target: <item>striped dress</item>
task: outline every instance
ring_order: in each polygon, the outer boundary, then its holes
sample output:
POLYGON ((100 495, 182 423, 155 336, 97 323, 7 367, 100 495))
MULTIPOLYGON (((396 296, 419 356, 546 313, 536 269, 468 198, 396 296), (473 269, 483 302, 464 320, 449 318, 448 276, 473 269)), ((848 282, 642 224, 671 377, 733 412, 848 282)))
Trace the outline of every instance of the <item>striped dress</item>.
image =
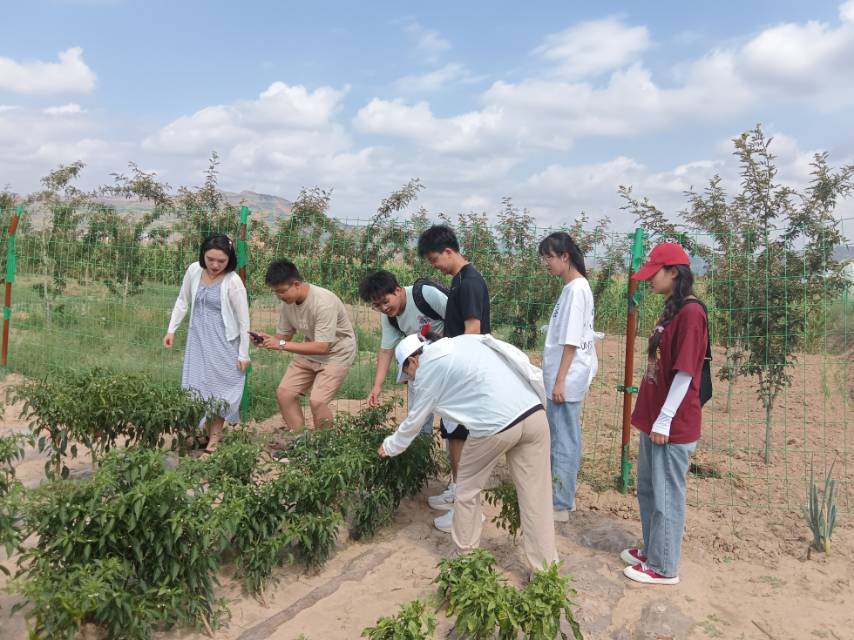
POLYGON ((193 305, 188 334, 182 373, 182 388, 196 390, 204 399, 213 398, 224 400, 228 406, 221 416, 228 422, 239 423, 239 408, 245 382, 245 375, 238 367, 238 354, 239 338, 229 341, 226 337, 221 308, 221 288, 223 283, 222 279, 209 287, 200 282, 193 305))

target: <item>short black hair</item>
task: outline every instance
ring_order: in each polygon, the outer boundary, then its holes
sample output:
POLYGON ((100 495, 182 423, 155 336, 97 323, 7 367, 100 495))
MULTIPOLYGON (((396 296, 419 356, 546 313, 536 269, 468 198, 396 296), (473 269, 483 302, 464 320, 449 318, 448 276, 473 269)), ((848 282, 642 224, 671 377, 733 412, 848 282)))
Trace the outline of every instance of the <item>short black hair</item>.
POLYGON ((228 261, 225 270, 226 273, 234 271, 237 266, 237 259, 234 244, 230 238, 223 234, 211 234, 206 237, 200 246, 199 255, 199 264, 204 268, 206 267, 205 258, 205 253, 213 249, 222 250, 228 257, 228 261))
POLYGON ((358 291, 360 298, 366 302, 370 302, 391 294, 400 286, 394 274, 385 270, 378 270, 367 275, 361 280, 358 291))
POLYGON ((446 249, 450 249, 458 253, 460 252, 459 242, 453 230, 448 225, 433 225, 421 234, 418 241, 418 253, 419 257, 424 258, 430 252, 440 253, 446 249))
POLYGON ((265 283, 270 287, 281 284, 286 284, 294 281, 298 281, 302 282, 303 280, 297 268, 294 263, 286 259, 277 259, 270 263, 267 270, 265 278, 265 283))

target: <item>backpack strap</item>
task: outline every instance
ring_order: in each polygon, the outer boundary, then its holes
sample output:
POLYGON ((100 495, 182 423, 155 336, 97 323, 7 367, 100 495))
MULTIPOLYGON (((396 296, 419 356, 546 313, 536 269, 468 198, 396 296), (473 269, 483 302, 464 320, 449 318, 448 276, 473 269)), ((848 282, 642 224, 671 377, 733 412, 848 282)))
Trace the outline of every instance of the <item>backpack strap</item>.
POLYGON ((431 281, 418 279, 413 285, 412 293, 415 304, 419 311, 433 320, 445 320, 437 311, 432 308, 426 300, 423 294, 423 287, 426 285, 439 289, 439 287, 434 286, 431 281))
POLYGON ((691 303, 699 304, 703 309, 707 317, 707 348, 705 358, 708 362, 711 362, 712 358, 711 344, 709 328, 708 324, 709 318, 708 310, 705 304, 701 300, 694 298, 689 298, 684 301, 683 305, 691 303))

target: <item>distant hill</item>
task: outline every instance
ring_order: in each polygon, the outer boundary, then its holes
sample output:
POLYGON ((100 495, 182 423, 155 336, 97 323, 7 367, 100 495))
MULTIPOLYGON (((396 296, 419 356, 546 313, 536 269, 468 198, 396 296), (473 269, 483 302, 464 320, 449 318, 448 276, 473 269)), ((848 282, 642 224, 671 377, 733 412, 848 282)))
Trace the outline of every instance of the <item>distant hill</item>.
MULTIPOLYGON (((261 194, 250 191, 242 191, 238 193, 232 192, 223 192, 226 201, 236 206, 244 205, 249 207, 255 216, 262 214, 261 219, 271 225, 283 218, 287 218, 291 212, 292 202, 284 198, 267 194, 261 194)), ((141 214, 151 209, 150 203, 144 201, 114 197, 101 197, 99 201, 113 207, 119 212, 126 214, 141 214)), ((29 205, 27 209, 27 215, 32 224, 37 228, 43 225, 49 214, 42 205, 29 205)), ((168 224, 174 221, 174 217, 170 216, 163 219, 163 222, 168 224)))
MULTIPOLYGON (((236 206, 246 205, 254 212, 262 212, 267 214, 267 219, 271 222, 290 215, 292 202, 283 198, 266 194, 261 194, 250 191, 236 192, 222 192, 227 202, 236 206)), ((103 197, 100 201, 113 207, 120 212, 132 213, 144 211, 150 209, 150 204, 142 201, 113 197, 103 197)))
POLYGON ((226 199, 229 203, 236 205, 244 205, 250 208, 253 213, 261 213, 266 214, 264 221, 271 224, 282 218, 288 217, 291 212, 292 202, 284 198, 267 194, 261 194, 245 190, 238 193, 228 192, 223 192, 226 199))

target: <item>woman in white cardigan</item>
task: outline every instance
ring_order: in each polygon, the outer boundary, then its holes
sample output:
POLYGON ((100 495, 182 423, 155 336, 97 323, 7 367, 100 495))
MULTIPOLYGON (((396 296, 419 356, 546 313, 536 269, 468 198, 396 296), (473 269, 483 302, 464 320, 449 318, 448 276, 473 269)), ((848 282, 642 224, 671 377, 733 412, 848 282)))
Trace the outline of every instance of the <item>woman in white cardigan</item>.
POLYGON ((162 342, 167 349, 173 346, 175 332, 190 308, 189 327, 182 374, 182 387, 196 392, 205 399, 212 398, 224 401, 225 407, 221 415, 207 419, 206 427, 208 439, 205 451, 209 453, 215 450, 222 436, 224 421, 239 422, 239 408, 245 382, 245 371, 249 365, 249 331, 250 321, 246 289, 236 271, 236 255, 233 242, 226 235, 216 234, 207 237, 200 247, 199 261, 189 265, 173 309, 169 326, 162 342))

